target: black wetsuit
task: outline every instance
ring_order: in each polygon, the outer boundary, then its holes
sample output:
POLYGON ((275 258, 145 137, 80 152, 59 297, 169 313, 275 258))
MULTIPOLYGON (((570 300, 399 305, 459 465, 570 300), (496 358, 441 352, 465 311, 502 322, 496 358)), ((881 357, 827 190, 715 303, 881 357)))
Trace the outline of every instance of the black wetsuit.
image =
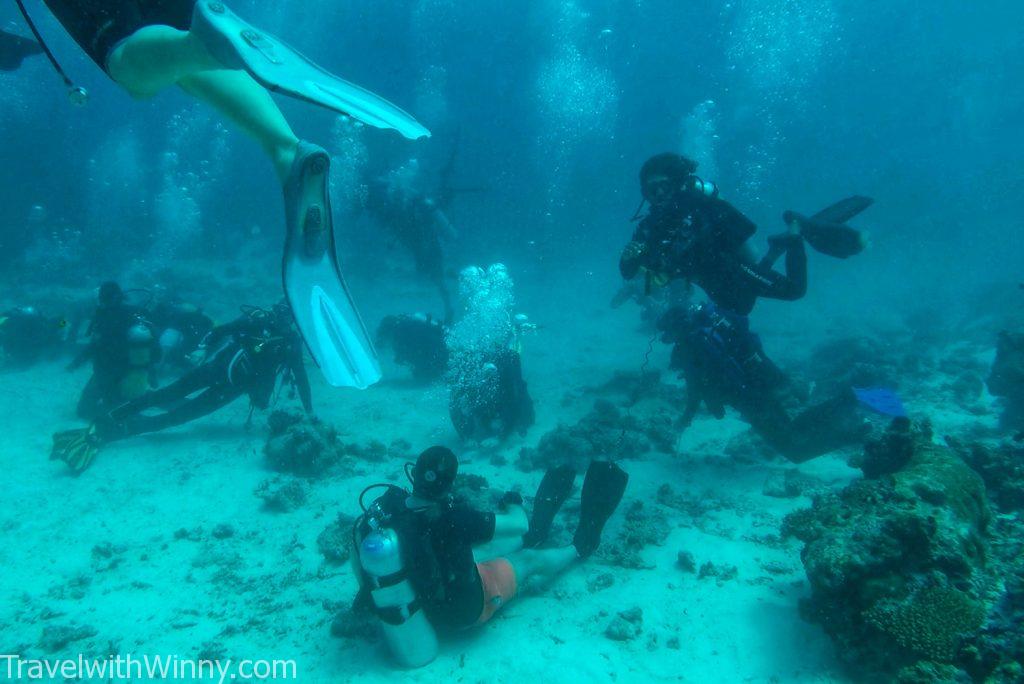
POLYGON ((411 367, 414 378, 422 382, 432 381, 441 377, 447 368, 449 353, 445 339, 445 328, 440 322, 428 317, 424 318, 415 316, 402 315, 385 317, 377 331, 376 341, 378 348, 393 347, 395 363, 411 367))
POLYGON ((741 315, 749 314, 759 297, 787 300, 799 300, 807 291, 807 261, 803 240, 793 239, 786 250, 785 275, 773 270, 768 262, 757 263, 745 252, 745 242, 756 233, 756 226, 732 205, 722 199, 693 192, 685 192, 667 205, 653 207, 634 232, 633 243, 642 245, 643 251, 635 256, 625 253, 620 261, 620 273, 629 281, 644 269, 652 275, 685 280, 701 287, 715 304, 741 315))
POLYGON ((93 315, 87 333, 90 342, 69 365, 69 370, 74 370, 88 361, 92 361, 93 372, 79 400, 77 413, 82 419, 93 420, 134 397, 125 395, 123 383, 130 373, 150 373, 159 359, 159 346, 150 326, 144 318, 144 311, 139 307, 123 304, 99 306, 93 315), (130 330, 136 326, 147 328, 150 332, 151 342, 135 345, 129 339, 130 330))
POLYGON ((190 29, 193 10, 196 0, 43 0, 46 5, 75 41, 101 68, 105 70, 110 52, 122 41, 144 26, 155 25, 166 25, 182 30, 190 29))
MULTIPOLYGON (((457 497, 432 505, 413 499, 408 491, 393 486, 372 505, 386 516, 386 526, 394 530, 401 540, 402 560, 417 599, 434 628, 444 631, 453 631, 471 626, 480 620, 484 607, 484 588, 473 552, 473 547, 491 541, 495 535, 496 522, 495 513, 478 511, 457 497)), ((372 610, 374 605, 369 593, 373 582, 360 567, 364 579, 355 605, 372 610)), ((374 529, 364 517, 356 522, 355 533, 360 541, 374 529)))
POLYGON ((481 360, 481 364, 490 364, 495 367, 491 375, 475 375, 473 379, 456 378, 453 383, 449 402, 450 416, 458 434, 464 438, 481 440, 493 437, 506 438, 514 432, 522 434, 535 422, 534 405, 522 373, 521 357, 515 350, 507 349, 481 360))
POLYGON ((681 370, 687 384, 687 404, 682 421, 688 425, 703 402, 717 419, 724 416, 726 406, 732 406, 766 442, 793 462, 801 462, 849 444, 863 437, 863 425, 856 417, 856 398, 852 391, 845 391, 792 417, 789 412, 786 391, 788 380, 782 372, 764 353, 760 340, 749 330, 746 318, 705 306, 692 313, 679 309, 672 310, 661 319, 659 326, 665 333, 663 341, 675 344, 672 354, 672 367, 681 370))
POLYGON ((473 554, 473 547, 491 541, 495 531, 495 513, 477 511, 464 503, 456 502, 441 513, 440 517, 430 523, 428 537, 438 567, 440 584, 439 590, 433 593, 433 600, 426 603, 425 608, 432 625, 441 630, 453 630, 470 626, 478 621, 482 613, 484 596, 481 578, 473 554))
POLYGON ((208 348, 217 349, 206 362, 165 387, 150 392, 116 409, 98 425, 102 438, 108 441, 180 425, 212 413, 244 395, 248 395, 253 407, 263 409, 269 405, 281 373, 290 373, 306 412, 312 412, 311 392, 302 357, 303 343, 290 324, 275 323, 268 317, 255 317, 246 315, 229 324, 214 329, 207 341, 208 348), (142 412, 155 407, 167 407, 167 411, 154 415, 148 415, 142 412))

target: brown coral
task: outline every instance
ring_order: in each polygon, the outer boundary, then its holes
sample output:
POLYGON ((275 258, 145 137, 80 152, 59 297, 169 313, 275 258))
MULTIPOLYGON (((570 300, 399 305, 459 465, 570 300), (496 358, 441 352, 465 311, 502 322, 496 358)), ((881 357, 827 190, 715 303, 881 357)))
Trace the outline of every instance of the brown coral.
POLYGON ((963 592, 950 587, 935 586, 922 589, 902 602, 881 600, 864 613, 866 621, 893 637, 899 645, 931 660, 941 662, 952 662, 962 636, 976 631, 982 624, 985 614, 983 606, 963 592))

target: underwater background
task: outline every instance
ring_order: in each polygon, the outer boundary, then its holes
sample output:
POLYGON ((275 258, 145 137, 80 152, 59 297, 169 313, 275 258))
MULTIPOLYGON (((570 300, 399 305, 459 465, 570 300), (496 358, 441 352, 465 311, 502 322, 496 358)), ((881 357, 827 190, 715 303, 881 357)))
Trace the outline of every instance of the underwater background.
MULTIPOLYGON (((995 397, 988 383, 1001 331, 1024 332, 1024 169, 1023 8, 1019 1, 677 0, 379 0, 235 1, 231 8, 333 71, 397 103, 433 130, 432 139, 411 142, 278 97, 297 134, 330 150, 339 261, 369 329, 392 313, 441 312, 435 291, 383 229, 359 210, 363 182, 414 161, 429 179, 455 153, 455 184, 464 188, 449 215, 457 233, 447 256, 451 284, 465 266, 504 263, 515 285, 515 304, 538 328, 523 340, 523 370, 538 414, 533 428, 498 444, 464 444, 451 425, 445 384, 416 384, 387 355, 384 382, 363 392, 331 389, 307 362, 332 464, 312 474, 274 464, 266 415, 238 403, 200 422, 115 445, 78 479, 47 458, 52 433, 76 424, 75 404, 88 373, 64 371, 71 349, 26 368, 9 364, 0 375, 6 504, 0 512, 2 652, 50 657, 132 651, 196 656, 296 658, 301 681, 513 681, 532 676, 547 680, 741 682, 1022 681, 1024 569, 1015 564, 1024 499, 1019 423, 1005 417, 1008 405, 1024 403, 1024 386, 995 397), (921 516, 973 531, 969 541, 928 538, 940 548, 979 545, 983 552, 924 552, 907 575, 960 574, 940 599, 934 615, 849 606, 816 583, 812 549, 835 519, 823 507, 848 506, 870 531, 888 514, 876 493, 865 511, 843 489, 861 479, 861 448, 839 450, 795 468, 764 447, 734 415, 720 422, 704 414, 681 438, 666 438, 659 420, 680 410, 681 385, 636 305, 609 306, 622 284, 617 265, 640 197, 637 173, 644 159, 664 150, 687 154, 760 229, 754 243, 781 229, 783 209, 812 212, 850 194, 872 196, 876 204, 855 222, 871 234, 870 249, 845 262, 811 254, 809 293, 800 302, 761 302, 750 319, 770 358, 800 377, 834 379, 856 366, 869 380, 897 389, 917 425, 901 439, 928 455, 902 496, 921 496, 921 516), (514 488, 532 493, 552 451, 572 448, 543 440, 561 429, 604 434, 593 455, 621 459, 632 480, 625 501, 606 533, 610 550, 535 596, 511 604, 486 628, 448 644, 428 668, 398 675, 372 634, 343 624, 355 587, 337 517, 358 514, 357 495, 368 483, 402 480, 402 464, 434 442, 454 448, 480 497, 514 488), (965 617, 950 635, 904 635, 902 620, 929 623, 959 610, 965 617)), ((283 209, 274 174, 259 148, 207 107, 176 91, 134 102, 84 56, 40 3, 28 7, 62 66, 92 94, 86 107, 72 107, 50 65, 40 57, 0 76, 0 309, 31 305, 59 317, 89 307, 104 280, 195 301, 219 323, 233 318, 241 304, 268 306, 279 299, 283 209)), ((0 9, 0 28, 28 35, 13 4, 0 9)), ((892 446, 886 423, 875 417, 875 438, 892 446)), ((855 552, 883 555, 896 537, 855 552)), ((841 559, 857 554, 831 538, 841 559)))

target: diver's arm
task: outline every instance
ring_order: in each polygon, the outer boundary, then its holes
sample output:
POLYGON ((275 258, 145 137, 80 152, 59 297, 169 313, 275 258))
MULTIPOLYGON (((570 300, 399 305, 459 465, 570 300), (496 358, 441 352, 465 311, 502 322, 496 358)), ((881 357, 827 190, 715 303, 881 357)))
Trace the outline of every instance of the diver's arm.
POLYGON ((646 245, 641 241, 637 240, 635 235, 634 240, 627 244, 622 253, 619 265, 620 273, 624 279, 630 280, 637 276, 643 264, 646 251, 646 245))

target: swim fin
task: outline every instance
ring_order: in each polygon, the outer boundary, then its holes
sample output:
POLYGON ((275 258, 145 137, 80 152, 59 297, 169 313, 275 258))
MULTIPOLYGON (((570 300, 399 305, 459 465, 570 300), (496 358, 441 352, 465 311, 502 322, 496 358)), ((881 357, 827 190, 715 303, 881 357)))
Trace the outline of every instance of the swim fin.
POLYGON ((594 461, 589 467, 585 477, 581 499, 581 512, 579 524, 573 539, 573 544, 581 558, 589 557, 597 549, 604 526, 621 500, 628 482, 628 474, 612 462, 594 461))
POLYGON ((810 217, 811 221, 838 224, 844 224, 861 213, 873 204, 874 199, 863 196, 850 196, 822 210, 810 217))
POLYGON ((332 216, 328 189, 330 158, 324 148, 302 141, 285 185, 287 229, 283 266, 284 287, 298 327, 313 358, 331 386, 365 389, 381 378, 380 365, 370 337, 345 283, 336 258, 332 216))
POLYGON ((788 224, 797 223, 801 234, 812 248, 823 254, 844 259, 862 252, 867 245, 867 235, 862 231, 849 227, 845 223, 859 214, 874 203, 872 199, 864 196, 854 196, 841 200, 808 218, 794 211, 784 211, 783 220, 788 224))
POLYGON ((377 128, 392 129, 412 140, 430 136, 430 132, 410 115, 391 103, 361 87, 329 73, 275 37, 246 23, 218 0, 199 0, 195 5, 190 32, 200 40, 214 58, 228 68, 246 71, 265 88, 330 109, 377 128))
POLYGON ((81 474, 92 463, 102 444, 94 426, 90 427, 59 432, 53 435, 53 446, 51 452, 50 459, 63 461, 77 474, 81 474))
POLYGON ((536 494, 528 531, 523 536, 523 548, 535 548, 545 541, 549 534, 556 514, 572 491, 576 475, 575 469, 570 466, 566 465, 550 469, 545 473, 536 494))

